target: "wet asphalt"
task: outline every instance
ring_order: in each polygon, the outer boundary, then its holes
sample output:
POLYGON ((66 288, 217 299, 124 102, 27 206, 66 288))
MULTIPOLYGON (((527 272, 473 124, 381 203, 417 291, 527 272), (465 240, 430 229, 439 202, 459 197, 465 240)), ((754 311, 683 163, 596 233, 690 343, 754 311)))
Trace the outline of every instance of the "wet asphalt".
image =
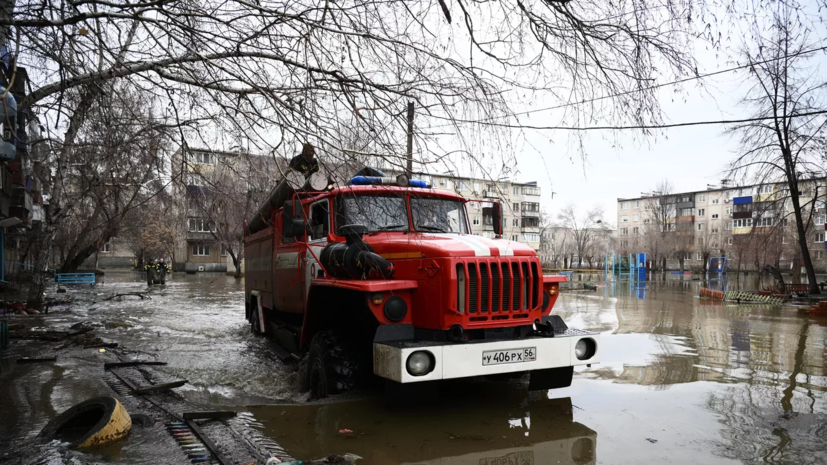
MULTIPOLYGON (((40 328, 67 329, 76 324, 94 325, 94 335, 120 346, 103 352, 76 345, 55 350, 61 343, 18 339, 0 355, 0 463, 191 463, 162 427, 165 415, 156 411, 157 427, 135 427, 127 439, 87 452, 66 451, 57 446, 36 446, 34 438, 48 420, 81 400, 100 395, 117 395, 111 377, 102 370, 102 362, 136 358, 166 361, 168 365, 129 374, 158 382, 182 379, 189 382, 172 396, 158 398, 173 410, 232 409, 242 413, 229 434, 214 432, 220 439, 278 448, 287 456, 308 460, 335 454, 355 453, 359 464, 522 465, 569 463, 827 463, 827 350, 827 319, 811 318, 792 306, 730 305, 697 299, 698 286, 754 289, 761 285, 754 277, 704 283, 680 276, 643 284, 601 283, 596 291, 562 293, 554 311, 573 327, 602 333, 601 364, 577 370, 572 387, 529 395, 524 380, 448 384, 439 399, 414 408, 386 407, 379 393, 367 392, 312 404, 298 390, 298 367, 279 362, 265 340, 251 334, 244 318, 243 282, 220 274, 174 275, 166 286, 148 289, 137 272, 110 272, 96 288, 69 288, 73 304, 53 308, 48 315, 12 318, 30 331, 40 328), (58 362, 23 365, 15 363, 17 356, 58 355, 58 362), (147 300, 131 296, 106 300, 117 293, 144 292, 147 300)), ((152 411, 152 406, 140 399, 123 398, 128 409, 152 411)), ((231 456, 240 464, 258 459, 242 451, 231 456)))

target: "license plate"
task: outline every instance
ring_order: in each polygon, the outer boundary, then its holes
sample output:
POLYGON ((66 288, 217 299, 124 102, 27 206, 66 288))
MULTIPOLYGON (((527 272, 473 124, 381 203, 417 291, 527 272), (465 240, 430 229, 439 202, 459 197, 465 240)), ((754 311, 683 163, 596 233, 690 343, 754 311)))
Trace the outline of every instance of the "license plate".
POLYGON ((505 350, 489 351, 483 352, 482 363, 484 366, 491 365, 508 364, 513 363, 530 362, 536 360, 536 347, 529 347, 531 348, 509 349, 505 350))

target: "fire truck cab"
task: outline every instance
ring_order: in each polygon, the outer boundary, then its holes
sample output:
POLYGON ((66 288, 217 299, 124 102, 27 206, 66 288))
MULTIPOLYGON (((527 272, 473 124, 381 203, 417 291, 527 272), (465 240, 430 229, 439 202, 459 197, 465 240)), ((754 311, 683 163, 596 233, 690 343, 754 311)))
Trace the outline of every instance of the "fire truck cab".
MULTIPOLYGON (((346 186, 319 191, 277 186, 249 225, 245 241, 246 315, 253 332, 274 338, 281 358, 306 359, 305 387, 317 398, 352 389, 377 376, 399 385, 477 376, 530 373, 529 389, 548 389, 570 386, 574 366, 598 363, 600 354, 599 335, 568 328, 560 317, 551 314, 564 276, 544 276, 536 252, 523 244, 503 239, 488 239, 472 234, 463 196, 426 187, 421 181, 393 180, 360 176, 346 186)), ((502 230, 501 205, 492 202, 487 212, 493 216, 493 230, 499 238, 502 230)))

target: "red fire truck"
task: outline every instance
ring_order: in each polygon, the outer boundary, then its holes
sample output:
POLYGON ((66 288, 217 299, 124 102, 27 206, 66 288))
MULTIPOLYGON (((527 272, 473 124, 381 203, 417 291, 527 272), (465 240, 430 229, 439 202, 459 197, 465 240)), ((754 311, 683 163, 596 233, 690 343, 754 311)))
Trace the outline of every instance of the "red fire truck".
POLYGON ((451 192, 436 190, 417 180, 356 176, 347 186, 333 187, 293 174, 278 184, 245 229, 246 315, 253 332, 273 338, 280 358, 306 359, 304 382, 315 399, 351 389, 377 376, 385 379, 393 390, 414 383, 492 375, 530 374, 529 389, 548 389, 570 386, 574 366, 599 362, 599 335, 568 328, 559 316, 551 315, 564 276, 544 276, 536 252, 523 244, 503 239, 501 204, 490 201, 483 214, 492 217, 491 228, 498 240, 472 235, 463 197, 451 192))

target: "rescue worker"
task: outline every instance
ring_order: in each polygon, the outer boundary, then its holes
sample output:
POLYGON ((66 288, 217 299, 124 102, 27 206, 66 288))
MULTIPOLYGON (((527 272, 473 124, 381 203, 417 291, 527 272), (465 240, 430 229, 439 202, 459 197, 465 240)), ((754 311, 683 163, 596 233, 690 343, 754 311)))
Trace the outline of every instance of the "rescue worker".
POLYGON ((158 275, 160 280, 160 284, 165 284, 165 278, 170 269, 168 265, 165 262, 163 258, 162 257, 156 267, 158 271, 158 275))
POLYGON ((147 275, 147 283, 149 287, 154 283, 156 268, 155 260, 153 258, 144 268, 147 275))
POLYGON ((315 148, 311 143, 307 142, 303 146, 302 151, 300 154, 291 159, 289 166, 290 168, 303 174, 307 177, 309 175, 319 171, 319 165, 318 161, 315 157, 315 148))

